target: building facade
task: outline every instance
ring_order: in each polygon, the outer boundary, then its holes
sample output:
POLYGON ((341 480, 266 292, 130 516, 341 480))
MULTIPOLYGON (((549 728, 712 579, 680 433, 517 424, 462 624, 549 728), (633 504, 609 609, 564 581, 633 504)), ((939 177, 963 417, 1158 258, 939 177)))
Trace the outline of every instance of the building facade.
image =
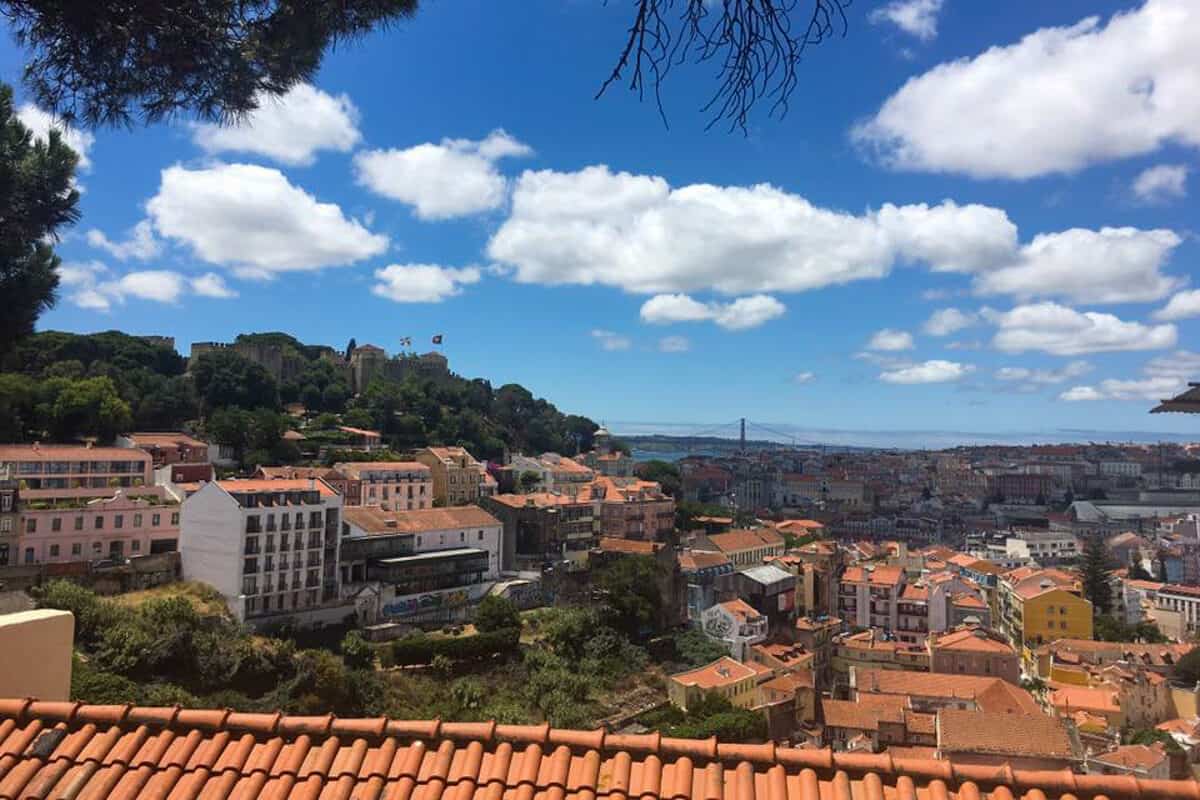
POLYGON ((178 547, 180 520, 180 503, 173 497, 156 486, 131 494, 119 489, 108 498, 57 498, 29 501, 21 508, 20 537, 20 563, 27 564, 116 559, 176 551, 178 547))
POLYGON ((433 508, 434 485, 431 468, 418 461, 396 462, 361 462, 337 463, 335 469, 349 480, 357 482, 357 494, 359 502, 346 504, 378 507, 392 511, 407 511, 433 508))
POLYGON ((431 471, 433 490, 433 499, 438 503, 447 507, 473 504, 480 498, 480 487, 485 471, 484 466, 462 447, 426 447, 414 454, 417 461, 427 466, 431 471))

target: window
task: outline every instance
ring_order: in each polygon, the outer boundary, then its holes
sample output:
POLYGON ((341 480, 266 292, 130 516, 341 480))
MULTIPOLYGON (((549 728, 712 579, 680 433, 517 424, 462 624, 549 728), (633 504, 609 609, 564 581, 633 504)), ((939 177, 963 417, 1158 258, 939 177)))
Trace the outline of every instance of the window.
POLYGON ((153 527, 158 527, 161 523, 161 515, 157 513, 152 514, 151 523, 153 527))
POLYGON ((0 518, 0 533, 10 533, 12 529, 12 519, 8 517, 0 518))
POLYGON ((123 514, 118 514, 114 516, 114 528, 119 529, 123 528, 123 514))
POLYGON ((62 522, 61 518, 56 517, 51 520, 51 532, 57 532, 61 531, 62 526, 62 522))
POLYGON ((259 571, 257 558, 246 558, 244 561, 243 574, 256 573, 259 571))
POLYGON ((79 531, 83 530, 84 526, 84 516, 76 516, 74 520, 74 530, 79 531))
POLYGON ((460 542, 465 542, 465 533, 464 531, 460 531, 460 542))
POLYGON ((50 557, 55 558, 59 557, 59 545, 53 543, 50 547, 50 557))
POLYGON ((176 527, 179 523, 179 513, 174 511, 171 515, 171 525, 176 527))
POLYGON ((281 533, 280 536, 279 550, 282 552, 289 551, 289 535, 286 533, 281 533))
POLYGON ((104 528, 104 518, 101 516, 95 516, 94 521, 94 529, 100 530, 104 528))
POLYGON ((92 543, 93 556, 99 556, 102 552, 102 543, 97 541, 92 543))
POLYGON ((81 543, 76 542, 71 544, 71 556, 80 556, 82 547, 81 543))
POLYGON ((257 594, 257 578, 252 576, 243 577, 243 588, 242 593, 245 595, 253 595, 257 594))
POLYGON ((26 533, 36 533, 37 527, 37 521, 35 518, 31 518, 26 521, 26 533))
POLYGON ((274 560, 272 555, 266 555, 264 561, 264 571, 269 572, 274 572, 274 560))
POLYGON ((141 528, 143 524, 143 516, 140 512, 133 515, 133 526, 136 528, 141 528))
MULTIPOLYGON (((264 596, 262 599, 262 608, 264 613, 270 611, 271 600, 270 596, 264 596)), ((266 587, 266 591, 271 591, 270 586, 266 587)))
POLYGON ((30 564, 34 563, 34 548, 26 548, 25 553, 25 563, 30 564))
POLYGON ((253 597, 248 597, 245 602, 247 615, 253 614, 257 612, 257 598, 253 597))
POLYGON ((482 530, 478 531, 478 541, 483 541, 484 537, 484 532, 485 531, 482 530))
POLYGON ((131 552, 140 552, 140 540, 135 539, 131 543, 131 552))

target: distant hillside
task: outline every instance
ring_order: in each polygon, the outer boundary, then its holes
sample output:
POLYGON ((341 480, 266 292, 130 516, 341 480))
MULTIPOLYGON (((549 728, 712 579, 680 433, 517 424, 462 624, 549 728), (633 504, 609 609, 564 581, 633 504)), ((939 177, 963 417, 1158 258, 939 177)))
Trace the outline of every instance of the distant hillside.
POLYGON ((271 451, 285 461, 290 451, 273 447, 287 424, 271 422, 263 412, 280 415, 288 404, 302 403, 310 416, 322 415, 319 420, 379 430, 392 448, 406 449, 429 445, 462 445, 481 458, 498 458, 505 449, 572 453, 589 448, 596 423, 585 417, 561 413, 553 404, 514 383, 495 388, 484 378, 469 379, 453 375, 434 381, 414 376, 399 381, 378 377, 357 397, 351 395, 344 368, 339 367, 333 347, 307 345, 285 333, 244 334, 236 340, 278 345, 302 361, 288 381, 279 381, 263 367, 229 349, 213 350, 197 357, 189 370, 187 360, 161 341, 112 331, 86 335, 49 331, 27 337, 4 360, 0 374, 0 441, 68 441, 93 436, 105 442, 121 431, 185 429, 230 437, 240 428, 256 427, 276 433, 249 432, 263 441, 240 441, 237 445, 271 451))

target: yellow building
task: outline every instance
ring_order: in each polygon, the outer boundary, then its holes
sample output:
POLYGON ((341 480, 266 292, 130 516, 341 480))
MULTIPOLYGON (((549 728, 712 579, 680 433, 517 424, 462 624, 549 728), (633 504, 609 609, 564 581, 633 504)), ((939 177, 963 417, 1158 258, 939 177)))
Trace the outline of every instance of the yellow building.
POLYGON ((441 506, 473 505, 479 498, 486 471, 482 464, 463 448, 457 447, 426 447, 416 452, 415 459, 431 470, 433 498, 441 506))
POLYGON ((724 696, 737 708, 751 708, 759 704, 758 686, 771 678, 774 673, 770 668, 754 663, 743 663, 727 656, 700 668, 670 676, 668 686, 668 696, 671 703, 684 711, 693 706, 708 692, 714 691, 724 696))
POLYGON ((1000 583, 1001 607, 1000 625, 1009 640, 1015 647, 1034 647, 1060 638, 1091 639, 1093 634, 1092 604, 1082 597, 1082 586, 1073 574, 1055 569, 1020 568, 1004 575, 1000 583))

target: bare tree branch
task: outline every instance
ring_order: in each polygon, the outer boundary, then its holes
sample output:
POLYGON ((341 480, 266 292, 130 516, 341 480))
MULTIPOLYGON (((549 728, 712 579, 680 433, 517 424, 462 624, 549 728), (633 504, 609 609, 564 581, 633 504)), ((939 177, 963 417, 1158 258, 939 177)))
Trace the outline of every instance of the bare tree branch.
POLYGON ((759 101, 770 101, 769 115, 781 117, 787 113, 789 100, 799 83, 797 71, 806 49, 848 29, 845 12, 853 0, 634 0, 636 12, 617 62, 595 96, 599 99, 612 84, 628 79, 629 87, 643 99, 649 81, 660 115, 667 122, 660 89, 672 67, 691 61, 696 64, 717 63, 718 87, 701 110, 712 116, 705 129, 727 119, 731 128, 745 132, 750 111, 759 101))

